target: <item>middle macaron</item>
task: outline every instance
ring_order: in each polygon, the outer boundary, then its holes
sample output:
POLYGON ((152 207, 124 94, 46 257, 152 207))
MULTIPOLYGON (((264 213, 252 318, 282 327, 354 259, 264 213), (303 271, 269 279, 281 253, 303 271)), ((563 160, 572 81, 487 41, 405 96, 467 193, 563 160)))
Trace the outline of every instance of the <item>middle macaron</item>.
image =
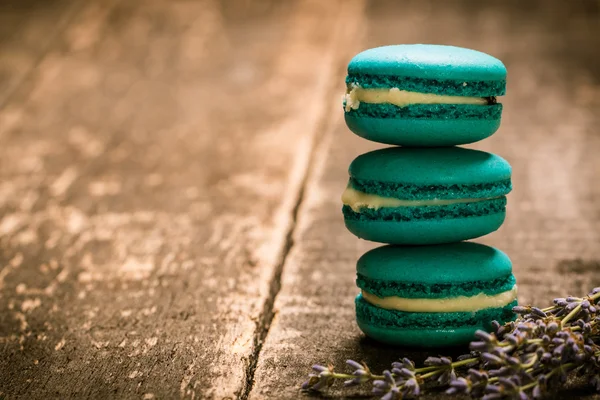
POLYGON ((350 180, 342 196, 343 210, 346 227, 354 234, 360 238, 376 242, 403 245, 419 245, 449 243, 480 237, 496 230, 501 226, 505 218, 506 195, 511 191, 511 168, 507 161, 496 155, 480 151, 455 147, 441 148, 408 148, 394 147, 374 151, 358 156, 349 167, 350 180))

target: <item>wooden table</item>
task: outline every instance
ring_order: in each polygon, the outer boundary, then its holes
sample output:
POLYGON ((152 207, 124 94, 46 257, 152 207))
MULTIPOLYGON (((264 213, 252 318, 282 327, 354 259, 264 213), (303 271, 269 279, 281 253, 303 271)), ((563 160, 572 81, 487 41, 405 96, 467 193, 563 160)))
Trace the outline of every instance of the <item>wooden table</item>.
POLYGON ((340 102, 347 61, 361 49, 392 43, 446 43, 483 50, 502 59, 510 71, 503 123, 497 135, 473 146, 502 155, 513 165, 514 192, 509 196, 507 221, 499 231, 480 240, 506 251, 513 259, 522 303, 546 304, 558 295, 581 294, 600 283, 600 133, 600 64, 599 5, 598 1, 546 2, 299 0, 289 1, 9 0, 0 3, 0 398, 260 399, 300 397, 298 388, 314 362, 342 365, 347 358, 364 359, 378 371, 403 354, 422 360, 425 355, 409 349, 392 349, 364 339, 354 322, 354 261, 374 244, 358 240, 344 229, 339 197, 347 181, 347 165, 357 154, 379 147, 352 135, 343 124, 340 102))

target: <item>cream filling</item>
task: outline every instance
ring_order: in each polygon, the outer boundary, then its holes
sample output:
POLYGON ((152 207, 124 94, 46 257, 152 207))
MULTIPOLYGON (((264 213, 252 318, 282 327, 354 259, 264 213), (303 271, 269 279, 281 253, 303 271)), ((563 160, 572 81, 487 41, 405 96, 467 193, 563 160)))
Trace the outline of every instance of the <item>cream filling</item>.
POLYGON ((507 305, 517 299, 517 286, 515 285, 511 290, 494 295, 488 295, 481 293, 471 297, 459 296, 450 298, 434 299, 415 298, 387 297, 382 298, 364 291, 362 291, 363 298, 368 302, 376 306, 384 309, 410 312, 473 312, 488 308, 499 308, 507 305))
POLYGON ((351 207, 354 212, 359 212, 363 208, 377 209, 387 207, 406 207, 429 206, 434 206, 449 205, 463 203, 469 203, 483 201, 493 199, 498 197, 488 198, 476 198, 454 199, 440 199, 418 200, 406 200, 388 197, 383 197, 378 195, 365 193, 357 190, 349 185, 342 194, 342 200, 343 204, 351 207))
POLYGON ((431 94, 433 93, 423 93, 407 91, 396 88, 372 88, 366 89, 354 84, 344 96, 345 106, 345 111, 348 112, 352 109, 357 110, 362 102, 376 104, 387 103, 402 107, 412 104, 461 104, 488 105, 488 99, 480 97, 454 96, 431 94))

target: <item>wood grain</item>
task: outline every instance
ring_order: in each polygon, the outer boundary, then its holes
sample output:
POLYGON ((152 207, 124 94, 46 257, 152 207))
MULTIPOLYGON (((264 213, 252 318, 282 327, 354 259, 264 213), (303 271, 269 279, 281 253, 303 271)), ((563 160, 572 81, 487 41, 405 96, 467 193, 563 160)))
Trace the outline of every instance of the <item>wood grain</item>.
POLYGON ((9 398, 235 398, 245 394, 266 328, 290 231, 324 104, 328 104, 332 65, 340 65, 336 58, 342 20, 338 2, 311 1, 243 3, 231 8, 217 1, 188 2, 140 1, 106 1, 87 2, 60 34, 0 113, 0 322, 0 395, 9 398))
POLYGON ((347 181, 347 165, 357 155, 380 146, 352 136, 343 123, 339 100, 348 59, 363 48, 392 43, 447 43, 483 50, 504 60, 510 73, 501 132, 474 147, 501 154, 513 164, 515 189, 509 199, 508 219, 501 230, 481 240, 507 252, 514 262, 523 303, 545 303, 555 295, 578 294, 599 283, 600 190, 598 184, 600 69, 597 1, 546 2, 454 0, 450 2, 371 0, 218 1, 112 0, 8 0, 0 3, 0 398, 262 399, 299 397, 299 385, 314 362, 342 365, 346 358, 363 359, 379 371, 402 354, 422 361, 426 354, 413 349, 392 349, 365 339, 354 324, 354 261, 374 244, 357 240, 343 228, 339 197, 347 181))
MULTIPOLYGON (((509 72, 508 95, 501 100, 505 104, 503 125, 496 135, 472 147, 494 152, 506 158, 513 166, 514 191, 509 197, 507 221, 500 230, 479 240, 504 250, 513 260, 522 303, 548 304, 554 296, 582 293, 599 284, 600 189, 596 183, 600 174, 597 154, 600 150, 600 137, 597 133, 600 84, 600 58, 588 52, 599 45, 597 35, 598 8, 592 2, 556 3, 528 2, 529 12, 524 13, 522 2, 487 3, 484 8, 471 1, 401 3, 389 1, 371 1, 367 5, 364 41, 354 44, 356 50, 391 43, 446 43, 483 50, 497 56, 506 63, 509 72)), ((260 357, 252 399, 299 397, 299 386, 314 363, 331 364, 343 369, 346 358, 363 360, 379 372, 401 356, 408 356, 422 361, 427 354, 411 349, 391 348, 364 338, 354 321, 355 263, 360 255, 376 245, 357 239, 344 229, 339 197, 347 182, 347 165, 357 155, 380 146, 355 137, 344 125, 340 106, 332 115, 332 125, 323 131, 325 138, 318 150, 299 213, 293 248, 284 267, 281 291, 275 303, 276 315, 260 357)), ((337 399, 343 393, 367 396, 368 390, 332 391, 327 395, 337 399)), ((568 396, 599 398, 584 391, 569 392, 568 396)), ((338 74, 339 92, 343 91, 344 71, 338 74)), ((453 356, 461 350, 441 350, 453 356)))
POLYGON ((80 8, 81 3, 67 0, 40 1, 36 0, 23 0, 0 2, 0 110, 34 69, 60 33, 70 21, 80 8))

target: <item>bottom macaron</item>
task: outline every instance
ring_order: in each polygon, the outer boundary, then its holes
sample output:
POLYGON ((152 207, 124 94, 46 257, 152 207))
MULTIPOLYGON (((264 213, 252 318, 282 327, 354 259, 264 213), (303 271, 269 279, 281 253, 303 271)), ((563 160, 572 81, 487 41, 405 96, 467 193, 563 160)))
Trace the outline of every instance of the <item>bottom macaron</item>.
POLYGON ((515 319, 516 315, 512 310, 517 304, 517 287, 510 259, 502 252, 492 247, 470 242, 460 242, 431 246, 383 246, 367 252, 358 260, 356 283, 361 290, 355 301, 357 322, 362 331, 371 338, 389 344, 414 347, 443 347, 465 345, 472 341, 477 330, 491 331, 493 321, 503 324, 515 319))
POLYGON ((491 321, 497 321, 501 324, 514 320, 516 316, 512 311, 513 306, 517 306, 517 301, 515 300, 503 307, 482 309, 476 312, 423 313, 417 312, 405 312, 380 308, 368 303, 360 293, 355 299, 357 324, 362 331, 371 338, 384 343, 399 346, 431 348, 438 347, 447 347, 464 345, 474 340, 476 330, 490 331, 491 327, 491 321))

